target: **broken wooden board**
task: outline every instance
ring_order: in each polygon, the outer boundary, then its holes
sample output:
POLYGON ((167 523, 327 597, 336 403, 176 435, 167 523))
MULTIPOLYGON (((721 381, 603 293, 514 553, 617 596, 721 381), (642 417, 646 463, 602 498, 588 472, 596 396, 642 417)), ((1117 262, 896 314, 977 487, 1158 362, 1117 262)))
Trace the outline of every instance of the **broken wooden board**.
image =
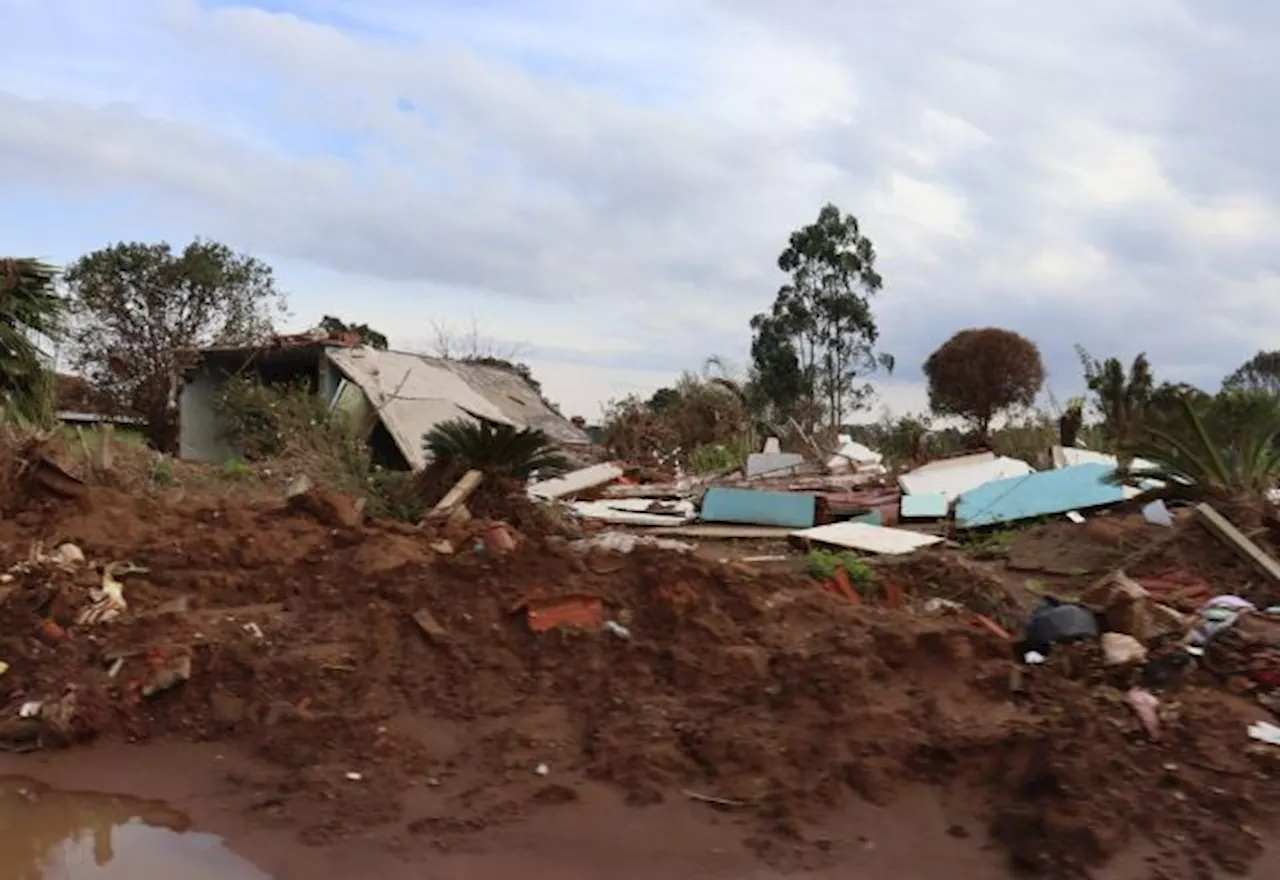
POLYGON ((1260 548, 1212 506, 1206 503, 1196 504, 1195 510, 1200 519, 1211 531, 1245 560, 1252 564, 1274 582, 1280 583, 1280 563, 1260 548))
POLYGON ((446 518, 458 506, 465 503, 476 490, 484 479, 483 471, 473 469, 466 472, 433 508, 427 515, 432 518, 446 518))
POLYGON ((922 548, 940 543, 945 539, 940 537, 906 530, 883 527, 866 523, 840 522, 794 532, 793 537, 813 542, 884 555, 898 555, 910 553, 922 548))
POLYGON ((649 535, 669 537, 680 537, 709 540, 787 540, 794 531, 786 527, 739 525, 701 524, 684 526, 655 528, 646 531, 649 535))
POLYGON ((555 478, 532 483, 527 490, 531 497, 543 500, 555 500, 563 498, 610 483, 624 475, 624 469, 614 463, 610 462, 579 469, 555 478))

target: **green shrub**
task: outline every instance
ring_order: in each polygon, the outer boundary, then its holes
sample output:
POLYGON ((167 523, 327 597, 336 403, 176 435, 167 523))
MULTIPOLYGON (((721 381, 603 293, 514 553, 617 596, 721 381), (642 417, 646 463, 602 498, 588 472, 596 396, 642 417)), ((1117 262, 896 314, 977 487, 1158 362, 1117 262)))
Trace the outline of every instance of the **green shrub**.
POLYGON ((845 551, 838 552, 821 550, 813 550, 806 555, 806 568, 810 576, 819 581, 825 581, 834 576, 838 570, 843 569, 848 575, 851 585, 861 594, 866 595, 874 591, 877 581, 875 569, 867 562, 851 552, 845 551))
POLYGON ((479 420, 474 421, 458 419, 439 424, 423 437, 423 447, 430 458, 441 463, 457 464, 460 468, 480 470, 490 475, 527 481, 536 471, 540 478, 554 477, 569 470, 569 463, 546 434, 537 430, 479 420))

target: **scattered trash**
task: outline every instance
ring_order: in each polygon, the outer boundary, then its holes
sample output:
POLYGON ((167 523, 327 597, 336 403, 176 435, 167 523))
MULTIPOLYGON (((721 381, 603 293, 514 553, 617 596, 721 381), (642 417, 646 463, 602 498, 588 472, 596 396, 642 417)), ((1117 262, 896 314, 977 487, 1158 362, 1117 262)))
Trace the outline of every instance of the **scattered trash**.
POLYGON ((1128 691, 1126 697, 1128 703, 1135 713, 1149 736, 1154 741, 1158 741, 1160 737, 1159 707, 1160 703, 1158 698, 1145 689, 1135 687, 1128 691))
POLYGON ((1144 506, 1142 510, 1143 517, 1147 522, 1152 524, 1171 528, 1174 524, 1173 516, 1162 499, 1157 499, 1144 506))
POLYGON ((1123 665, 1133 663, 1142 663, 1147 657, 1147 647, 1132 636, 1123 633, 1107 632, 1101 635, 1100 642, 1107 663, 1111 665, 1123 665))
POLYGON ((574 541, 569 545, 571 549, 580 552, 588 552, 592 550, 602 550, 623 553, 633 552, 637 547, 649 547, 677 552, 692 552, 696 545, 677 540, 652 537, 617 531, 607 531, 590 537, 574 541))
POLYGON ((76 619, 78 625, 95 625, 109 622, 119 617, 128 607, 123 594, 123 584, 114 577, 115 572, 122 569, 116 562, 106 566, 103 573, 100 588, 90 591, 92 604, 81 610, 76 619))
POLYGON ((525 610, 529 628, 535 632, 542 632, 561 627, 594 630, 600 630, 605 623, 603 602, 599 597, 581 594, 575 594, 551 598, 539 597, 527 598, 516 605, 513 611, 525 610))
POLYGON ((511 526, 504 522, 492 522, 486 528, 484 534, 484 545, 487 550, 495 555, 504 555, 514 550, 517 545, 517 538, 511 526))
POLYGON ((548 765, 544 763, 539 763, 535 769, 537 775, 545 777, 550 774, 550 769, 548 765))
POLYGON ((140 692, 143 697, 149 697, 174 687, 190 678, 192 670, 192 663, 190 655, 179 655, 160 665, 153 674, 150 680, 143 685, 140 692))
POLYGON ((263 639, 265 636, 263 631, 259 625, 255 622, 248 622, 242 625, 243 630, 252 636, 257 639, 263 639))
POLYGON ((630 639, 631 633, 628 628, 613 620, 609 620, 604 623, 604 630, 622 639, 630 639))
POLYGON ((1098 623, 1093 613, 1081 605, 1063 602, 1048 596, 1032 613, 1025 630, 1023 642, 1027 650, 1031 650, 1047 655, 1054 644, 1096 639, 1099 634, 1098 623))
POLYGON ((43 701, 30 701, 22 703, 19 709, 19 717, 26 719, 38 717, 41 712, 43 705, 43 701))
POLYGON ((10 669, 10 664, 4 661, 0 660, 0 676, 2 676, 10 669))
POLYGON ((1238 596, 1230 595, 1222 595, 1210 599, 1198 612, 1196 622, 1188 636, 1185 643, 1188 648, 1202 649, 1214 637, 1236 625, 1241 616, 1257 610, 1252 604, 1238 596))
POLYGON ((1272 723, 1264 721, 1260 721, 1252 724, 1247 728, 1247 733, 1252 739, 1272 745, 1280 746, 1280 727, 1272 723))
POLYGON ((362 781, 363 777, 361 773, 352 771, 345 773, 345 778, 349 781, 357 782, 362 781))
POLYGON ((1023 658, 1024 663, 1028 665, 1037 665, 1045 663, 1048 660, 1046 656, 1037 651, 1032 650, 1024 653, 1023 658))

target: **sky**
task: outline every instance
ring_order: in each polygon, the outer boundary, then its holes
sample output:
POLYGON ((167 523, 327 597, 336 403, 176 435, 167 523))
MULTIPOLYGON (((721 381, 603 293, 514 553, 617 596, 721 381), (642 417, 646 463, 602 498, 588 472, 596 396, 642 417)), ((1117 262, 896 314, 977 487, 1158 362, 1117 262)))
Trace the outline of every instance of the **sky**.
POLYGON ((0 0, 6 43, 0 82, 0 252, 64 262, 114 241, 214 238, 271 263, 291 306, 290 329, 305 329, 327 313, 380 328, 398 349, 430 350, 440 328, 478 334, 528 364, 566 414, 597 419, 606 400, 651 392, 716 355, 746 365, 750 316, 769 307, 783 278, 775 263, 790 234, 830 202, 855 215, 877 248, 885 287, 874 304, 884 346, 899 362, 876 404, 898 414, 926 409, 920 364, 956 330, 1001 325, 1040 344, 1057 401, 1082 391, 1076 343, 1098 356, 1148 354, 1160 378, 1212 387, 1257 350, 1280 348, 1280 153, 1277 149, 1280 7, 1257 0, 1076 0, 920 0, 840 5, 832 0, 261 0, 0 0))

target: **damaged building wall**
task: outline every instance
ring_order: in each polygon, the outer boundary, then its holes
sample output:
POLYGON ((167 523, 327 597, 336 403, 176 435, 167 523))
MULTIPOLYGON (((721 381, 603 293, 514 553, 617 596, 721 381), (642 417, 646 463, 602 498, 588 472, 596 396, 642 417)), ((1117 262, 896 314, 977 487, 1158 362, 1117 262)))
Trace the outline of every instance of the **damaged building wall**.
POLYGON ((223 440, 216 409, 217 397, 231 376, 249 369, 269 383, 309 380, 316 393, 332 405, 373 420, 367 437, 381 452, 377 459, 391 466, 423 467, 427 462, 422 447, 422 436, 443 421, 474 418, 545 431, 553 441, 567 445, 589 444, 589 436, 554 410, 519 376, 499 367, 458 362, 408 353, 318 343, 308 345, 262 349, 204 350, 198 365, 189 372, 179 400, 181 458, 200 461, 225 462, 236 454, 223 440))

